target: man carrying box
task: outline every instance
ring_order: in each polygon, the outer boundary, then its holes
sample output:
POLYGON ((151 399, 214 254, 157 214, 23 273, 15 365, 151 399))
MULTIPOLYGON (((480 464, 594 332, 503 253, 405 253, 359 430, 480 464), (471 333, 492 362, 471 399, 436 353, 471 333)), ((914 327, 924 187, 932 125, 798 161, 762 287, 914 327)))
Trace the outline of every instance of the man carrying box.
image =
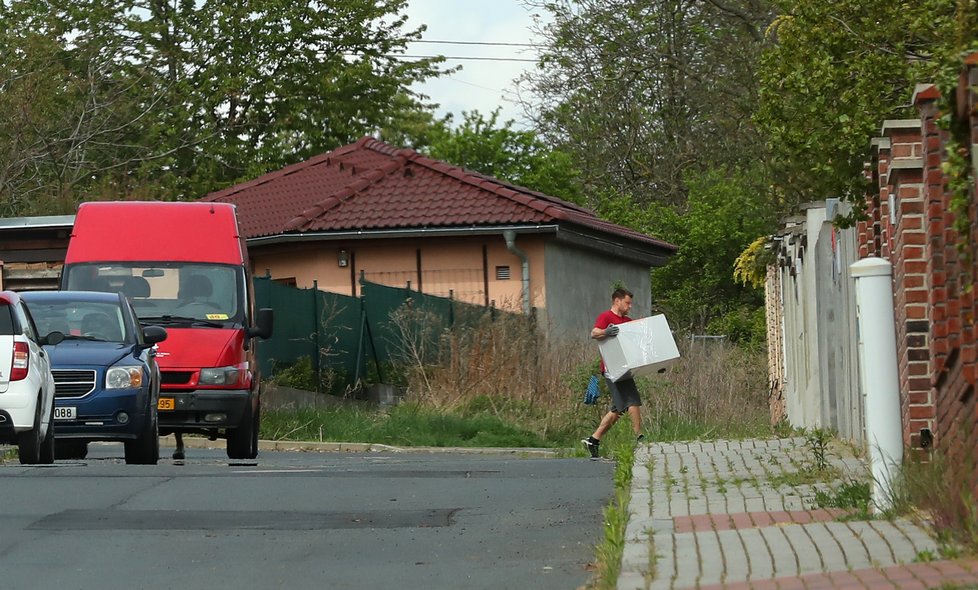
MULTIPOLYGON (((602 359, 601 368, 612 396, 612 405, 609 412, 605 414, 597 428, 592 435, 582 441, 592 458, 598 458, 600 439, 618 420, 625 412, 629 414, 636 439, 639 443, 645 439, 641 431, 641 400, 634 380, 626 377, 615 382, 607 375, 605 365, 602 359)), ((633 320, 627 315, 632 305, 633 293, 623 288, 617 288, 612 295, 612 307, 597 317, 590 337, 597 340, 615 337, 619 331, 619 325, 633 320)))

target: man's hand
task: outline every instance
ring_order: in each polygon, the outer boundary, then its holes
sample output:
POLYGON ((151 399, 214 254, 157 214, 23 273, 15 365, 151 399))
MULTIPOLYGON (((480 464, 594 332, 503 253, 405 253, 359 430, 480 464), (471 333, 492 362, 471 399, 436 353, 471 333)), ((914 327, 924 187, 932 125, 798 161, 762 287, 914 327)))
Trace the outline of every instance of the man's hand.
POLYGON ((605 328, 604 333, 606 337, 612 337, 616 336, 619 332, 619 325, 612 324, 605 328))

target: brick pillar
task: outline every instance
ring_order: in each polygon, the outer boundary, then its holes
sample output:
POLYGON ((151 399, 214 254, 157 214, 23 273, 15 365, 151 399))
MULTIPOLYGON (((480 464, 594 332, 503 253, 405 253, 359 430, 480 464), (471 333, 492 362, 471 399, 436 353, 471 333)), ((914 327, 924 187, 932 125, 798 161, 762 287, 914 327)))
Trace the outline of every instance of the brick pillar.
MULTIPOLYGON (((925 228, 926 210, 923 171, 924 162, 921 135, 921 121, 917 119, 885 121, 881 134, 891 140, 885 177, 881 169, 881 184, 885 183, 888 206, 886 217, 880 220, 886 253, 893 264, 894 296, 904 441, 912 446, 918 446, 917 436, 921 428, 932 428, 935 412, 933 400, 929 341, 930 325, 927 234, 925 228)), ((885 192, 881 188, 881 202, 885 192)))
MULTIPOLYGON (((954 215, 950 209, 952 195, 946 191, 947 179, 941 166, 946 160, 948 133, 937 127, 939 91, 932 85, 919 85, 915 90, 913 102, 917 107, 922 121, 924 147, 928 242, 931 255, 928 270, 932 286, 930 300, 931 322, 930 336, 932 391, 935 408, 933 427, 936 445, 941 448, 953 469, 954 485, 966 485, 972 490, 973 498, 978 498, 978 408, 975 398, 977 321, 974 289, 978 280, 978 213, 974 201, 978 187, 973 187, 969 212, 970 237, 966 240, 954 230, 954 215)), ((970 138, 964 138, 964 146, 970 153, 978 142, 978 120, 976 98, 973 89, 978 82, 978 54, 973 54, 966 62, 955 100, 958 120, 969 121, 970 138)), ((969 159, 974 168, 975 159, 972 152, 969 159)), ((978 171, 972 169, 973 178, 978 176, 978 171)))
POLYGON ((892 261, 890 256, 891 246, 889 242, 890 234, 883 234, 882 204, 889 201, 890 191, 887 180, 889 172, 891 153, 891 143, 888 137, 879 138, 876 152, 877 160, 876 174, 877 190, 873 200, 871 220, 871 232, 873 236, 873 255, 892 261))

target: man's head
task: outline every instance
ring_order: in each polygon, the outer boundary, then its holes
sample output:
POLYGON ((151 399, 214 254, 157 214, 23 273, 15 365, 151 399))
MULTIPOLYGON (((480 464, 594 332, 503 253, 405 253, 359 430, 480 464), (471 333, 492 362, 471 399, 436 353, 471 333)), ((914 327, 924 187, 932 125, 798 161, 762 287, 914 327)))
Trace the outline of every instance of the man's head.
POLYGON ((627 315, 632 305, 633 293, 627 289, 623 288, 617 288, 612 295, 612 311, 622 316, 627 315))

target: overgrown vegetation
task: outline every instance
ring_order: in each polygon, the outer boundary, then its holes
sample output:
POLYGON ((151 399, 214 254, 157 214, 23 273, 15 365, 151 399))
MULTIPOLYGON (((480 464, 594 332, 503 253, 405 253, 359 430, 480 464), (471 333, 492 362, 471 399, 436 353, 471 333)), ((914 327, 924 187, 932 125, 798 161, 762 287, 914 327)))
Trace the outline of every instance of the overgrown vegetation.
MULTIPOLYGON (((407 305, 394 314, 393 321, 404 342, 395 356, 406 388, 405 403, 384 413, 356 408, 269 413, 263 423, 263 436, 288 439, 366 441, 390 444, 450 446, 534 446, 572 448, 580 455, 579 440, 594 429, 610 403, 606 389, 596 405, 583 405, 583 397, 589 378, 598 371, 596 347, 590 342, 553 342, 541 337, 533 323, 507 316, 447 329, 440 317, 407 305), (481 437, 474 434, 475 425, 486 431, 481 437)), ((770 436, 766 391, 766 361, 763 353, 726 342, 695 343, 679 337, 680 359, 664 374, 638 380, 643 402, 643 428, 649 440, 770 436)), ((282 371, 280 383, 301 384, 311 373, 305 362, 290 371, 282 371), (293 382, 287 378, 294 374, 306 376, 293 382)), ((611 432, 629 430, 620 425, 611 432)))
POLYGON ((892 484, 892 505, 895 512, 903 514, 915 514, 925 516, 932 524, 944 553, 963 551, 972 555, 978 555, 978 505, 973 495, 970 479, 975 459, 972 452, 968 452, 961 460, 950 461, 945 452, 935 448, 933 451, 906 451, 900 470, 892 484))

